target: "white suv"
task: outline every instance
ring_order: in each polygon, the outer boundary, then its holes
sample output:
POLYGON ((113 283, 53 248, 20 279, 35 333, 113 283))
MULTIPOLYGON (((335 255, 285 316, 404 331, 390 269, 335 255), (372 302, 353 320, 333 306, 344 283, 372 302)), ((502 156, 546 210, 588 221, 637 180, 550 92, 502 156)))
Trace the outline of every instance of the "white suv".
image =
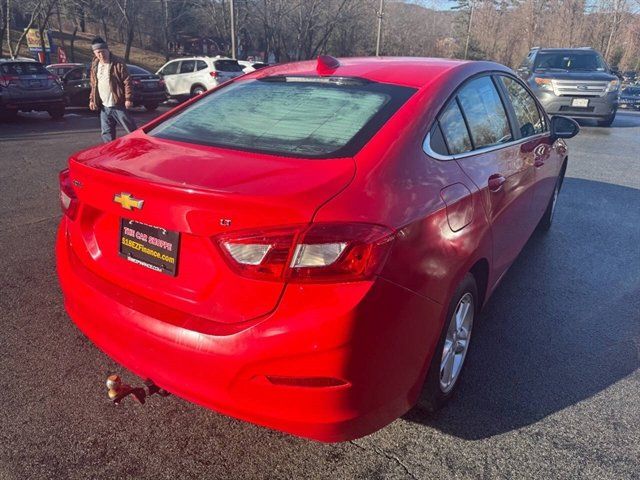
POLYGON ((198 95, 220 84, 243 74, 243 70, 236 60, 224 57, 193 57, 170 60, 155 73, 164 79, 167 91, 171 97, 182 97, 198 95))

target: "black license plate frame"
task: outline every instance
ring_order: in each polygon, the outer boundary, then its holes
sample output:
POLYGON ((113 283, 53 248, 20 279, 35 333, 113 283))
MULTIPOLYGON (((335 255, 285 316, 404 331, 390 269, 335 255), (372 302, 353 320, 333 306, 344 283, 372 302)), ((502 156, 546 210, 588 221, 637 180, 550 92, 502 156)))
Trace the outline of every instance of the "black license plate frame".
POLYGON ((121 218, 119 232, 119 255, 124 258, 143 267, 172 276, 176 276, 178 269, 178 257, 180 241, 180 233, 129 219, 121 218))

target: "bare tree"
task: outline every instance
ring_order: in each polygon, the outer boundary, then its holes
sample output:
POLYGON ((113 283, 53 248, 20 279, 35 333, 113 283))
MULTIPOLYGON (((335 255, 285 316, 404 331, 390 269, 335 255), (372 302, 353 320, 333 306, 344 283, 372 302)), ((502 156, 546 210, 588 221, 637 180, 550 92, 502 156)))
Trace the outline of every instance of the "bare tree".
POLYGON ((31 12, 29 22, 17 41, 14 46, 12 46, 11 37, 11 27, 10 23, 11 15, 11 1, 7 0, 6 14, 7 18, 7 40, 10 58, 11 56, 13 58, 18 55, 28 31, 33 26, 34 22, 42 7, 43 0, 40 0, 29 2, 22 3, 22 7, 30 10, 31 12))
POLYGON ((136 23, 139 19, 137 18, 139 13, 139 5, 138 0, 115 0, 115 3, 120 11, 122 20, 124 21, 124 25, 126 33, 124 61, 129 63, 130 54, 133 41, 136 23))

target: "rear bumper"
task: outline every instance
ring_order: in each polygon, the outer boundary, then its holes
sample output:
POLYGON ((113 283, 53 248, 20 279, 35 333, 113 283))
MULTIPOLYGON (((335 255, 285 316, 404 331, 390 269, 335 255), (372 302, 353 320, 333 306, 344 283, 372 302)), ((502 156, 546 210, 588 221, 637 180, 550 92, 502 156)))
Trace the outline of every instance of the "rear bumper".
POLYGON ((60 224, 57 242, 57 268, 67 311, 78 327, 100 348, 112 358, 142 378, 149 378, 168 391, 209 408, 252 422, 305 437, 323 441, 343 441, 363 436, 381 428, 409 410, 416 401, 424 375, 440 332, 443 312, 440 305, 384 280, 337 285, 288 286, 275 311, 265 317, 241 326, 210 330, 184 314, 139 298, 97 277, 80 262, 66 242, 66 216, 60 224), (344 380, 344 385, 325 387, 285 386, 272 384, 266 376, 293 377, 324 377, 344 380))
POLYGON ((54 108, 65 107, 65 102, 62 94, 56 97, 36 98, 2 98, 0 95, 0 108, 12 109, 28 111, 34 110, 39 111, 45 111, 54 108))
POLYGON ((135 106, 137 106, 154 103, 161 103, 167 100, 168 97, 165 91, 156 91, 154 92, 134 92, 133 97, 133 101, 135 106))
POLYGON ((636 110, 640 110, 640 103, 636 103, 626 102, 624 100, 620 100, 619 107, 619 108, 624 109, 636 110))

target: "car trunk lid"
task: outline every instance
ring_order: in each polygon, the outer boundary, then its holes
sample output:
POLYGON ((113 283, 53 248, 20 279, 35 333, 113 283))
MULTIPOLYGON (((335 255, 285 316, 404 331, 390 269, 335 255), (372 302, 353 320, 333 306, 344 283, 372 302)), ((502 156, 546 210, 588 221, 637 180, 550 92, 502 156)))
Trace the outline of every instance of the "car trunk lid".
POLYGON ((258 280, 240 277, 230 269, 213 238, 217 235, 246 230, 254 231, 275 226, 309 223, 318 208, 347 185, 353 177, 355 167, 352 158, 312 160, 271 156, 189 144, 150 137, 140 131, 117 141, 82 152, 70 162, 71 178, 81 205, 76 219, 71 225, 69 235, 75 253, 85 266, 99 276, 132 292, 170 307, 218 322, 231 323, 245 321, 268 313, 275 307, 284 287, 282 282, 258 280), (155 247, 165 239, 175 246, 175 277, 170 271, 156 271, 133 259, 127 259, 133 249, 122 247, 123 241, 137 243, 172 256, 174 251, 155 247), (139 208, 114 201, 127 195, 131 202, 142 201, 139 208), (144 235, 155 236, 154 247, 150 247, 144 235))

